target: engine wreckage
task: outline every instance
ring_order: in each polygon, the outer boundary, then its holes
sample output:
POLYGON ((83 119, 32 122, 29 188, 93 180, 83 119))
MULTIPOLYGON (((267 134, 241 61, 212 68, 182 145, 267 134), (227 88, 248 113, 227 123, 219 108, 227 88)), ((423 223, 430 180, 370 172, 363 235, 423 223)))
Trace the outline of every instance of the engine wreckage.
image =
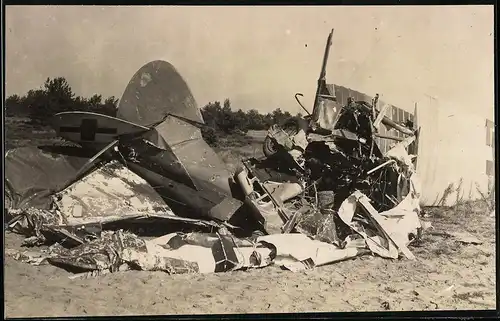
POLYGON ((371 253, 386 258, 415 258, 407 246, 421 234, 418 182, 414 165, 415 155, 409 155, 408 148, 419 136, 412 124, 398 124, 384 116, 385 110, 377 108, 377 97, 371 102, 349 100, 343 107, 337 102, 331 86, 325 83, 325 71, 332 34, 329 34, 313 112, 298 123, 271 127, 264 143, 265 158, 246 159, 235 173, 230 173, 217 155, 203 140, 200 129, 205 122, 187 85, 172 65, 163 61, 154 61, 143 66, 133 77, 120 100, 117 118, 86 112, 68 112, 55 115, 53 125, 58 135, 79 145, 26 147, 10 150, 6 155, 6 179, 7 229, 27 236, 25 246, 51 245, 37 252, 6 250, 6 254, 33 264, 51 263, 87 276, 132 269, 164 271, 170 273, 207 273, 262 267, 273 264, 297 271, 371 253), (387 126, 407 135, 383 154, 375 140, 380 126, 387 126))

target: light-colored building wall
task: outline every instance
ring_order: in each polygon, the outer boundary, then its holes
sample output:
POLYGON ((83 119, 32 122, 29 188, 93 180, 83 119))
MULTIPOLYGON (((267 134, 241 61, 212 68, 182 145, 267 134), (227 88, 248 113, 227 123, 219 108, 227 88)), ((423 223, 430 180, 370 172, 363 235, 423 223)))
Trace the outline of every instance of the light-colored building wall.
POLYGON ((469 200, 478 199, 488 194, 494 180, 494 158, 493 129, 492 122, 481 116, 474 113, 467 113, 464 108, 456 108, 434 99, 425 99, 418 103, 418 110, 417 115, 418 123, 421 128, 419 143, 417 171, 421 180, 423 190, 421 198, 423 205, 453 205, 459 200, 469 200))

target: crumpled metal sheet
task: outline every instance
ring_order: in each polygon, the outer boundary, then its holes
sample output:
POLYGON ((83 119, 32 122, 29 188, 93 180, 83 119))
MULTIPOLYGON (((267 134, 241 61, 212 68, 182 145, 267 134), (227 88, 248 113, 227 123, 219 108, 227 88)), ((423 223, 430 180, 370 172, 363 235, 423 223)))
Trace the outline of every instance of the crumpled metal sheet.
POLYGON ((198 266, 194 263, 172 258, 157 256, 152 253, 148 252, 146 241, 133 234, 119 230, 115 232, 105 232, 100 239, 76 247, 69 250, 59 247, 56 254, 46 259, 50 263, 56 265, 62 265, 76 269, 89 271, 96 270, 102 271, 107 270, 112 272, 117 271, 124 263, 137 269, 152 271, 164 271, 171 274, 186 273, 194 273, 198 272, 198 266))
POLYGON ((64 214, 70 224, 80 224, 109 216, 117 216, 123 218, 140 214, 146 215, 175 215, 161 197, 146 181, 117 161, 112 161, 103 165, 88 175, 77 181, 65 189, 55 194, 55 203, 60 211, 64 214))
POLYGON ((42 244, 45 242, 45 238, 42 233, 42 231, 45 225, 62 225, 65 221, 64 216, 59 212, 52 210, 45 210, 31 207, 23 210, 7 210, 13 218, 7 223, 10 230, 28 236, 25 242, 26 245, 33 246, 42 244))
POLYGON ((283 129, 277 125, 273 125, 268 129, 267 134, 268 136, 273 137, 277 144, 278 144, 287 151, 289 151, 293 149, 294 145, 294 141, 292 136, 283 129))
POLYGON ((200 273, 207 273, 222 272, 250 268, 257 268, 264 267, 271 264, 271 248, 255 243, 245 242, 229 235, 213 234, 196 235, 197 241, 193 239, 194 235, 191 235, 190 240, 183 239, 181 243, 173 247, 172 240, 180 235, 177 233, 172 233, 159 238, 147 241, 148 249, 151 252, 161 256, 193 261, 198 264, 200 273))
POLYGON ((51 255, 41 252, 28 251, 30 250, 23 251, 11 249, 5 249, 5 256, 7 257, 11 257, 16 260, 21 262, 26 263, 37 266, 46 263, 47 258, 51 255))
POLYGON ((279 200, 283 203, 297 196, 303 192, 304 188, 298 183, 288 183, 290 182, 281 183, 269 181, 263 182, 263 184, 267 190, 275 199, 279 200))
POLYGON ((297 221, 296 229, 305 234, 313 237, 318 234, 318 232, 322 225, 324 218, 321 212, 317 209, 310 207, 312 208, 306 208, 303 210, 304 212, 297 221))
POLYGON ((279 234, 263 236, 258 238, 257 241, 265 244, 270 244, 276 249, 276 256, 273 261, 274 264, 284 267, 295 272, 352 258, 367 253, 362 249, 354 247, 344 248, 340 248, 334 245, 312 239, 305 235, 296 233, 297 234, 279 234))
POLYGON ((318 100, 318 104, 315 109, 315 112, 313 116, 313 120, 316 126, 323 129, 332 130, 334 129, 338 119, 339 113, 341 109, 339 103, 331 99, 325 98, 320 97, 318 100))
POLYGON ((108 225, 116 222, 125 221, 132 223, 136 223, 146 219, 156 219, 160 221, 185 223, 190 225, 207 229, 219 229, 221 226, 215 222, 196 219, 191 219, 163 213, 155 214, 141 214, 120 216, 114 215, 103 217, 90 217, 84 222, 66 217, 63 213, 55 209, 51 210, 46 210, 34 208, 28 208, 23 210, 9 210, 10 214, 13 218, 7 224, 7 228, 11 231, 28 236, 23 243, 26 246, 38 246, 47 243, 47 236, 54 235, 65 244, 69 246, 77 246, 100 238, 102 232, 108 225))
POLYGON ((399 163, 403 164, 409 168, 413 171, 414 169, 412 161, 413 159, 412 155, 408 155, 407 149, 410 144, 415 141, 416 137, 415 136, 411 136, 398 143, 394 145, 391 149, 386 152, 384 156, 390 158, 397 160, 399 163))
POLYGON ((395 259, 399 257, 399 250, 409 259, 414 259, 414 256, 407 247, 410 234, 417 235, 417 230, 422 227, 418 215, 419 209, 417 205, 419 201, 414 192, 410 192, 402 202, 392 209, 384 212, 378 213, 371 205, 367 196, 358 191, 356 191, 347 198, 342 204, 338 212, 338 214, 342 221, 364 238, 369 249, 380 256, 395 259), (368 219, 369 223, 369 227, 364 226, 354 219, 355 214, 360 214, 368 219))
MULTIPOLYGON (((369 249, 374 253, 382 257, 394 259, 398 257, 398 253, 397 249, 393 243, 388 241, 387 239, 378 235, 370 230, 366 230, 364 226, 353 220, 357 209, 358 209, 358 197, 363 195, 360 193, 349 196, 342 204, 338 212, 339 216, 343 222, 352 228, 356 232, 363 237, 369 249)), ((383 231, 378 233, 383 234, 383 231)))
POLYGON ((339 246, 340 244, 339 238, 337 232, 337 226, 335 220, 336 213, 328 210, 324 210, 322 215, 321 222, 314 235, 315 239, 320 241, 332 244, 339 246))
POLYGON ((103 232, 100 238, 73 248, 67 249, 58 244, 51 246, 48 253, 30 254, 9 252, 14 258, 33 264, 39 264, 44 260, 51 264, 65 267, 76 272, 87 271, 107 271, 112 272, 131 269, 153 271, 163 271, 170 274, 223 272, 232 270, 263 267, 271 264, 271 257, 272 249, 261 244, 245 242, 228 235, 215 234, 199 234, 197 244, 204 237, 204 241, 197 245, 190 244, 186 242, 173 248, 170 241, 179 234, 173 233, 155 239, 145 240, 131 233, 119 230, 103 232))
POLYGON ((119 254, 123 250, 124 246, 133 246, 139 250, 145 245, 135 241, 137 240, 133 235, 126 233, 118 232, 114 233, 103 233, 100 239, 81 245, 71 249, 58 248, 55 256, 48 258, 49 263, 56 265, 68 267, 78 270, 103 270, 108 269, 112 271, 117 270, 121 264, 119 254))

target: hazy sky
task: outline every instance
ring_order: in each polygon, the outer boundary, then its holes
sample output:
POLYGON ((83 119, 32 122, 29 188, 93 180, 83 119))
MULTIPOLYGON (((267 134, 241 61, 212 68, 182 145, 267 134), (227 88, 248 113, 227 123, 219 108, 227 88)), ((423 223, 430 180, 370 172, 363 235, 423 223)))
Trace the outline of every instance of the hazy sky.
POLYGON ((379 93, 384 101, 413 110, 413 103, 428 94, 461 108, 473 109, 485 115, 493 114, 494 92, 494 69, 493 6, 414 6, 342 7, 338 6, 264 7, 227 6, 199 7, 158 6, 150 7, 50 6, 6 6, 6 94, 22 94, 41 85, 47 77, 65 76, 77 94, 88 96, 96 93, 120 97, 126 85, 136 70, 149 61, 160 59, 170 61, 188 82, 200 107, 209 101, 231 99, 234 108, 268 110, 278 107, 293 113, 301 111, 293 97, 296 92, 304 92, 307 108, 311 106, 327 36, 331 28, 335 28, 327 75, 328 82, 344 85, 371 95, 379 93))

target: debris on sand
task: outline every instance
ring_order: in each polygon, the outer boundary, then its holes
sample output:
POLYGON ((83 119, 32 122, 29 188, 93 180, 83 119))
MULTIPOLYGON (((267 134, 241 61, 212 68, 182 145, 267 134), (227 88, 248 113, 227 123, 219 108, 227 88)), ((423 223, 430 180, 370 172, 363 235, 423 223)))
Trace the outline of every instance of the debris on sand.
POLYGON ((312 115, 307 116, 294 128, 271 127, 264 144, 265 158, 243 160, 240 168, 233 175, 202 138, 200 129, 204 122, 188 87, 172 65, 162 61, 154 61, 141 68, 130 82, 120 102, 117 118, 87 112, 68 112, 55 115, 54 126, 58 135, 79 144, 82 148, 19 148, 6 155, 6 192, 9 202, 7 226, 9 230, 26 235, 25 246, 51 245, 44 253, 9 253, 17 259, 34 264, 50 263, 75 272, 80 277, 91 277, 113 272, 130 270, 163 271, 170 274, 223 272, 277 265, 292 271, 301 271, 371 253, 388 259, 415 258, 407 246, 421 235, 422 228, 419 203, 420 189, 414 166, 416 155, 408 154, 409 146, 418 139, 418 129, 393 122, 377 106, 377 97, 371 102, 349 100, 345 107, 338 104, 331 86, 324 81, 326 61, 332 34, 330 34, 312 115), (376 142, 379 126, 387 126, 401 133, 402 138, 387 152, 382 153, 376 142), (151 81, 141 82, 146 73, 151 81))
POLYGON ((466 244, 470 244, 479 245, 483 243, 483 242, 473 235, 467 232, 463 231, 461 232, 447 232, 447 234, 451 236, 458 242, 466 244))

